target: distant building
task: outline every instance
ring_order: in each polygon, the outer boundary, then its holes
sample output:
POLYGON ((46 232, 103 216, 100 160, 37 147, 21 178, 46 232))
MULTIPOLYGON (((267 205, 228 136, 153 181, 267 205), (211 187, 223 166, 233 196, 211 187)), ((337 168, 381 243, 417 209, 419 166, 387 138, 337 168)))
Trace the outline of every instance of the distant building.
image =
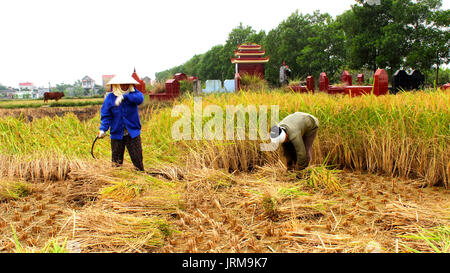
POLYGON ((151 85, 151 81, 152 82, 150 77, 146 76, 142 79, 144 81, 146 85, 151 85))
POLYGON ((19 90, 34 90, 36 88, 33 83, 29 82, 22 82, 24 83, 19 83, 19 90))
POLYGON ((90 90, 94 89, 95 85, 95 80, 94 80, 88 76, 86 76, 82 79, 81 84, 82 82, 82 87, 86 89, 86 90, 90 90))
POLYGON ((103 75, 102 78, 103 83, 103 87, 107 93, 108 92, 111 90, 106 90, 106 87, 107 83, 116 75, 103 75))

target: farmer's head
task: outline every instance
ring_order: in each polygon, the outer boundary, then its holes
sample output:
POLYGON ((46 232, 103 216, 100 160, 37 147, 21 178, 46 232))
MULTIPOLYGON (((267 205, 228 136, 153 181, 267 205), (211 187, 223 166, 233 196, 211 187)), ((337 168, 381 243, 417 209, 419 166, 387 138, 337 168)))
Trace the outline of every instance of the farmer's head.
POLYGON ((130 84, 120 84, 120 88, 123 89, 121 90, 125 92, 128 91, 130 84))
POLYGON ((271 141, 271 142, 275 144, 280 144, 285 142, 287 138, 287 135, 284 129, 284 128, 277 126, 279 125, 275 125, 271 127, 270 135, 271 141))
POLYGON ((110 90, 117 96, 119 96, 125 93, 129 92, 133 92, 135 91, 134 86, 139 84, 135 79, 130 76, 124 75, 116 75, 107 83, 111 86, 110 90))

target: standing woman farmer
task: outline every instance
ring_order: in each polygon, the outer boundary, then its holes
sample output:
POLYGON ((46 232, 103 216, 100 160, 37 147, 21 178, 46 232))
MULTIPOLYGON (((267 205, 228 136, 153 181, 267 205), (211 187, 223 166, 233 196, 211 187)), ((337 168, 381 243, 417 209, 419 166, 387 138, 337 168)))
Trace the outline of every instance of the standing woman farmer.
POLYGON ((144 100, 143 94, 134 86, 140 84, 130 76, 122 76, 118 75, 111 79, 108 83, 112 91, 106 96, 101 109, 101 123, 97 137, 102 139, 110 128, 111 147, 112 153, 112 161, 114 166, 120 166, 123 162, 125 146, 127 149, 133 164, 139 171, 144 171, 142 150, 141 137, 141 126, 138 109, 138 105, 142 104, 144 100))

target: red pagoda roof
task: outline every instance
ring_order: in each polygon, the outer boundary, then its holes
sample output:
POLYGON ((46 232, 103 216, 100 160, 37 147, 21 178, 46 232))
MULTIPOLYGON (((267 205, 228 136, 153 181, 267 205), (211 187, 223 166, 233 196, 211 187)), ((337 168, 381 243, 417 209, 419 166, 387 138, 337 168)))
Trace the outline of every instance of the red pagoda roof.
POLYGON ((261 45, 253 44, 242 44, 238 46, 238 50, 258 50, 262 48, 262 46, 261 45))
POLYGON ((249 50, 243 51, 237 50, 234 52, 236 56, 260 56, 265 54, 265 50, 249 50))
POLYGON ((268 62, 270 58, 268 57, 264 57, 262 58, 231 58, 231 61, 233 64, 238 63, 266 63, 268 62))

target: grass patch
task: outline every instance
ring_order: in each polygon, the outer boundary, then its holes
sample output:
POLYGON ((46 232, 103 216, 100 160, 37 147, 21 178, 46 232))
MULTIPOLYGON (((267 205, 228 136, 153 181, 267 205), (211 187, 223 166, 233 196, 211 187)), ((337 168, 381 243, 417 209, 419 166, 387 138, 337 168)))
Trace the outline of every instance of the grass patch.
POLYGON ((65 240, 60 244, 56 238, 52 238, 44 247, 41 252, 44 253, 68 253, 69 251, 67 247, 67 239, 63 239, 65 240))
POLYGON ((20 253, 67 253, 69 252, 67 248, 67 239, 64 239, 64 240, 61 245, 56 238, 51 238, 45 245, 42 249, 38 249, 30 247, 26 247, 22 245, 19 241, 16 231, 12 224, 10 224, 13 234, 13 238, 12 242, 13 242, 15 246, 15 251, 13 252, 20 253))
POLYGON ((180 92, 181 94, 188 93, 192 93, 193 91, 193 81, 186 80, 182 80, 181 82, 180 80, 180 92))
POLYGON ((158 220, 157 219, 156 224, 161 232, 166 238, 172 236, 173 233, 180 233, 180 231, 178 231, 172 228, 172 226, 164 220, 158 220))
POLYGON ((268 83, 257 75, 249 74, 245 74, 241 76, 241 82, 240 80, 242 90, 267 90, 268 88, 268 83))
POLYGON ((3 200, 13 199, 16 200, 27 196, 31 194, 32 190, 32 188, 31 184, 19 181, 15 182, 8 181, 4 181, 0 183, 0 201, 3 200))
POLYGON ((340 172, 337 170, 333 170, 327 169, 327 166, 322 165, 320 166, 312 166, 302 171, 301 174, 306 184, 314 189, 323 188, 331 192, 342 192, 343 190, 337 175, 340 172))
POLYGON ((399 235, 400 237, 410 239, 417 241, 423 245, 427 248, 432 251, 421 251, 416 248, 410 247, 405 244, 401 245, 409 252, 420 253, 424 252, 445 253, 450 253, 450 227, 446 226, 441 226, 443 227, 439 227, 428 229, 420 228, 420 231, 416 234, 399 235))
POLYGON ((113 185, 105 188, 101 190, 100 194, 101 194, 103 198, 109 198, 123 202, 125 202, 135 198, 141 195, 143 189, 142 185, 137 184, 132 182, 133 181, 122 180, 124 181, 117 182, 113 182, 113 185))
POLYGON ((261 199, 263 210, 264 208, 265 215, 266 215, 271 218, 276 218, 276 217, 278 213, 277 207, 278 203, 275 197, 268 193, 265 193, 262 197, 262 201, 261 199))
POLYGON ((311 194, 300 190, 302 188, 299 186, 296 186, 292 187, 282 187, 278 189, 278 194, 279 194, 286 197, 306 196, 311 196, 311 194))

